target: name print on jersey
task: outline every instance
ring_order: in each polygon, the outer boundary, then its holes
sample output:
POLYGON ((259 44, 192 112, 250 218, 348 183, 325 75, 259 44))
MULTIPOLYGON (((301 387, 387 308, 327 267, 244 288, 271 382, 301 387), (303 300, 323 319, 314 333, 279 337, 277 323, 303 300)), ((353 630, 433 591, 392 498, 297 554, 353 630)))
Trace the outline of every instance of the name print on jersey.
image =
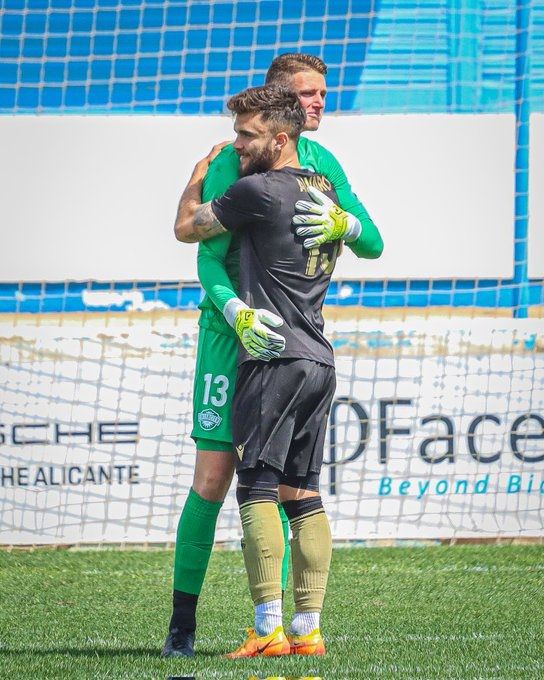
POLYGON ((306 192, 309 186, 311 186, 323 192, 329 191, 332 189, 332 185, 329 180, 325 177, 321 175, 314 175, 307 177, 296 177, 296 180, 299 186, 301 192, 306 192))

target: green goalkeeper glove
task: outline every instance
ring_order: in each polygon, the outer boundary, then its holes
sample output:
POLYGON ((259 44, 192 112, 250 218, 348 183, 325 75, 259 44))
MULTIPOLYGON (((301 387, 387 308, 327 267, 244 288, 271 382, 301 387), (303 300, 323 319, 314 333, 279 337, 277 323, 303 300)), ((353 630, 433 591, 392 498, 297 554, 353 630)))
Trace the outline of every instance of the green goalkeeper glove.
POLYGON ((342 209, 318 189, 310 186, 307 191, 313 201, 300 200, 295 204, 295 208, 298 213, 305 213, 295 215, 292 220, 292 224, 298 227, 295 232, 299 236, 312 236, 303 241, 304 248, 311 249, 325 243, 342 239, 346 242, 354 241, 359 237, 362 228, 359 219, 342 209))
POLYGON ((278 358, 285 347, 285 338, 271 330, 266 325, 279 328, 284 322, 280 317, 266 310, 249 308, 243 301, 237 298, 231 298, 226 304, 223 310, 224 317, 234 329, 246 351, 256 359, 267 361, 274 358, 278 358))

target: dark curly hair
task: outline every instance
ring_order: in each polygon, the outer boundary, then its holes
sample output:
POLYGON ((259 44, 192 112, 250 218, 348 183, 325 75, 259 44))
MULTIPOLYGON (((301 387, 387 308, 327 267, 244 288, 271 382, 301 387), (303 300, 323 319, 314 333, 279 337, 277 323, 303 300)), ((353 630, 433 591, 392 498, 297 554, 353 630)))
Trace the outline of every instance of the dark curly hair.
POLYGON ((306 120, 306 113, 300 102, 296 93, 288 88, 280 85, 266 85, 258 87, 248 88, 230 98, 227 103, 227 108, 235 114, 256 113, 260 114, 263 121, 269 122, 269 127, 273 133, 286 132, 290 138, 297 138, 303 130, 306 120))

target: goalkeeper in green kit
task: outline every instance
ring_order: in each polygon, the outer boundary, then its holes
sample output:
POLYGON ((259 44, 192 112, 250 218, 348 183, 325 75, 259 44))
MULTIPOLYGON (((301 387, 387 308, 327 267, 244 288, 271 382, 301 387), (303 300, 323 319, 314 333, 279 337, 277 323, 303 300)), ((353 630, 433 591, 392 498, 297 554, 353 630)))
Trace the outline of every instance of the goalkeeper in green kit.
MULTIPOLYGON (((242 175, 260 170, 253 153, 252 168, 248 167, 248 158, 231 144, 223 148, 215 147, 210 155, 198 163, 180 201, 175 229, 177 239, 188 243, 199 241, 198 274, 206 295, 200 306, 199 335, 194 384, 192 437, 196 443, 197 452, 193 482, 183 509, 178 527, 174 565, 173 611, 163 652, 166 657, 192 656, 196 626, 196 608, 214 541, 216 521, 233 476, 234 462, 231 427, 231 408, 236 379, 238 347, 240 342, 251 356, 266 361, 281 356, 284 339, 272 329, 284 323, 280 317, 265 310, 251 310, 237 297, 240 242, 237 235, 213 225, 197 232, 187 229, 181 217, 183 207, 192 202, 207 202, 219 197, 242 175)), ((297 149, 300 165, 324 176, 336 191, 339 207, 312 186, 307 189, 314 200, 296 208, 303 213, 297 216, 297 234, 307 236, 303 246, 319 255, 319 245, 342 238, 358 257, 373 259, 379 257, 383 249, 383 242, 377 229, 360 202, 352 192, 342 169, 332 154, 317 143, 301 137, 297 149)), ((307 116, 306 131, 318 130, 324 107, 326 66, 318 57, 298 53, 281 55, 272 61, 265 82, 286 85, 297 92, 307 116)), ((286 586, 289 559, 288 520, 283 510, 278 506, 284 532, 285 549, 282 573, 282 589, 286 586)))

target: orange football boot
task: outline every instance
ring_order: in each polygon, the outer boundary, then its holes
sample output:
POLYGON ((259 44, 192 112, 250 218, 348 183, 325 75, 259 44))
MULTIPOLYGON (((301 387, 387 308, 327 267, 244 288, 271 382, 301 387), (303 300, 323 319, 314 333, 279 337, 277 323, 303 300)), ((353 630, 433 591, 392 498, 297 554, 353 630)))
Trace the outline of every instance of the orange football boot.
POLYGON ((305 635, 296 635, 292 634, 288 635, 288 639, 290 646, 290 654, 295 655, 315 655, 320 656, 326 653, 324 642, 319 629, 316 629, 305 635))
POLYGON ((226 657, 230 659, 245 658, 260 656, 281 656, 290 654, 290 644, 283 630, 283 626, 278 626, 272 633, 266 636, 258 636, 253 628, 247 629, 248 637, 240 647, 233 652, 226 654, 226 657))

